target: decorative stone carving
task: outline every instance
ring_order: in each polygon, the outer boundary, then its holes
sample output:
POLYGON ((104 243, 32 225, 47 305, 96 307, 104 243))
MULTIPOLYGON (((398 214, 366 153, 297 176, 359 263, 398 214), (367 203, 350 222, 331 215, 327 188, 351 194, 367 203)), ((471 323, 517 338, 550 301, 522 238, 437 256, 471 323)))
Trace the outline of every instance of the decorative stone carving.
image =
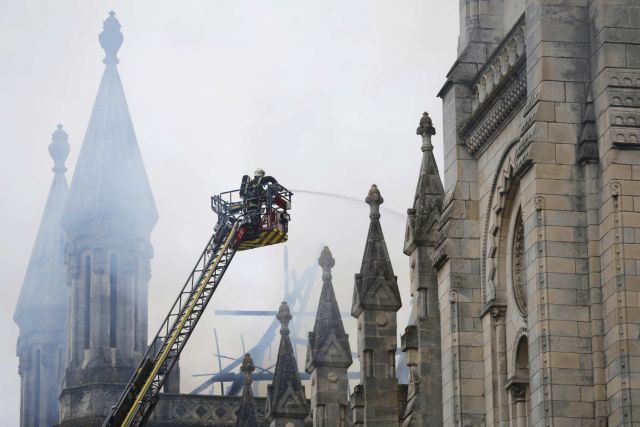
POLYGON ((481 264, 482 273, 481 278, 481 284, 482 298, 485 306, 495 299, 495 275, 497 271, 497 264, 496 257, 498 249, 499 237, 499 231, 502 223, 503 211, 512 182, 516 179, 516 167, 514 163, 514 157, 513 148, 518 144, 518 140, 513 140, 505 149, 498 163, 497 170, 493 178, 485 219, 483 234, 483 240, 481 264))
POLYGON ((521 402, 526 401, 527 388, 527 384, 521 383, 514 383, 510 388, 511 395, 514 402, 521 402))
POLYGON ((478 110, 487 99, 489 99, 494 90, 502 83, 514 68, 521 63, 525 55, 525 25, 524 20, 521 20, 506 38, 501 47, 499 47, 480 73, 474 84, 474 94, 473 111, 478 110))
POLYGON ((481 150, 485 145, 496 133, 500 129, 502 125, 518 108, 526 97, 527 88, 526 85, 526 71, 524 65, 520 64, 505 83, 504 89, 496 93, 494 97, 487 101, 485 108, 479 109, 470 119, 463 129, 461 133, 464 137, 463 145, 468 149, 470 153, 474 154, 481 150))
POLYGON ((104 21, 103 30, 99 35, 99 41, 101 46, 104 50, 106 55, 103 62, 108 65, 114 65, 120 63, 117 57, 117 53, 121 46, 123 41, 123 36, 120 30, 121 26, 117 19, 115 16, 115 12, 109 11, 109 17, 104 21))
POLYGON ((378 326, 385 326, 387 323, 387 319, 385 314, 383 313, 381 313, 376 316, 375 321, 378 326))
POLYGON ((511 257, 512 279, 512 286, 516 303, 518 308, 523 316, 527 317, 527 289, 526 266, 526 257, 524 237, 524 227, 521 212, 518 212, 513 233, 513 241, 511 257))
POLYGON ((491 315, 495 322, 497 323, 501 323, 505 321, 506 313, 506 306, 496 306, 491 309, 491 315))

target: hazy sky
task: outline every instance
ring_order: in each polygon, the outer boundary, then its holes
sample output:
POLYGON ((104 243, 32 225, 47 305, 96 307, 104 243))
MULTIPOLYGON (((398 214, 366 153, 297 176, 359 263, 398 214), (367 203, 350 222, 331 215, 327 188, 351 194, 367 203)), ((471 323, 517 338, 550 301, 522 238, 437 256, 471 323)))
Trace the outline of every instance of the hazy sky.
MULTIPOLYGON (((150 330, 154 333, 207 240, 215 218, 209 207, 209 195, 238 187, 241 176, 260 166, 290 188, 340 193, 363 200, 372 182, 378 184, 387 208, 404 213, 411 205, 421 158, 420 140, 414 133, 423 110, 431 113, 438 132, 434 140, 437 160, 441 166, 441 102, 436 96, 455 57, 458 28, 457 0, 248 1, 222 0, 170 2, 166 1, 0 0, 0 127, 2 131, 0 165, 2 290, 1 315, 0 382, 3 386, 0 413, 4 425, 18 425, 19 385, 15 347, 18 330, 12 316, 53 174, 47 146, 58 121, 64 124, 71 146, 67 177, 70 181, 104 66, 97 38, 109 10, 116 10, 125 39, 119 54, 119 69, 160 218, 151 238, 155 250, 150 287, 150 330)), ((217 327, 223 354, 240 356, 240 333, 250 348, 271 319, 240 319, 213 315, 214 309, 253 309, 276 310, 283 296, 282 245, 238 254, 181 359, 183 392, 191 391, 198 383, 191 374, 216 371, 212 329, 217 327)), ((299 274, 315 262, 322 243, 330 246, 335 259, 334 284, 341 311, 350 311, 354 272, 359 271, 368 223, 368 205, 298 194, 294 198, 289 246, 290 264, 299 274)), ((382 224, 405 305, 398 316, 401 333, 408 315, 408 259, 402 253, 405 219, 383 212, 382 224)), ((355 351, 355 319, 344 318, 355 351)), ((308 310, 315 311, 320 288, 319 276, 308 310)), ((303 333, 312 328, 311 318, 301 327, 303 333)))

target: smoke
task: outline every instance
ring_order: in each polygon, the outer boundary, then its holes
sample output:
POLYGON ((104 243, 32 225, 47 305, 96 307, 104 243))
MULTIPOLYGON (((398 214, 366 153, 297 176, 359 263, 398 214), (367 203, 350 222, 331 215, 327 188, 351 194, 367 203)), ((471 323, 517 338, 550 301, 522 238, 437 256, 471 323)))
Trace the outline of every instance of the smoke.
MULTIPOLYGON (((363 200, 355 197, 333 193, 316 191, 305 190, 295 189, 290 190, 294 193, 300 193, 314 195, 319 196, 336 198, 344 200, 361 204, 363 200)), ((406 217, 402 213, 393 209, 382 206, 381 205, 380 209, 389 214, 400 219, 404 219, 406 217)))

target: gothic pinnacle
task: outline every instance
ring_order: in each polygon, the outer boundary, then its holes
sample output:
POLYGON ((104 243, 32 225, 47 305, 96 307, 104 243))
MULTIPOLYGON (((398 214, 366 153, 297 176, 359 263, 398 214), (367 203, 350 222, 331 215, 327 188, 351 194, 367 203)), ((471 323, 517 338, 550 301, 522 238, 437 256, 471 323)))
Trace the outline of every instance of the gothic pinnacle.
POLYGON ((436 134, 436 131, 432 121, 428 113, 424 112, 422 117, 420 120, 419 125, 416 131, 416 134, 422 136, 422 151, 430 150, 434 149, 431 143, 431 137, 436 134))
POLYGON ((117 53, 121 46, 123 41, 123 36, 120 30, 121 26, 117 18, 115 18, 115 12, 109 11, 109 17, 103 22, 103 30, 99 35, 99 41, 101 46, 104 50, 106 55, 103 61, 106 65, 116 65, 120 62, 117 57, 117 53))
POLYGON ((50 155, 54 161, 54 167, 52 170, 56 173, 62 173, 66 172, 65 162, 68 156, 70 149, 68 142, 68 135, 63 129, 63 125, 58 123, 56 131, 52 132, 52 142, 49 144, 48 149, 50 155))
POLYGON ((384 201, 384 200, 380 193, 376 184, 373 184, 370 189, 366 198, 365 201, 370 207, 370 220, 378 220, 380 217, 380 209, 379 211, 380 206, 384 201))

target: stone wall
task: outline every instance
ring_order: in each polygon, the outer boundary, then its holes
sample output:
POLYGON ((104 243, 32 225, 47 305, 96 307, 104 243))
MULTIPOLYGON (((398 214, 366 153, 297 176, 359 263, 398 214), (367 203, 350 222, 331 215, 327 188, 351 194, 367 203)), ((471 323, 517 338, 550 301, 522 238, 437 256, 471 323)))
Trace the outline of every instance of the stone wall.
POLYGON ((640 392, 633 381, 639 370, 637 339, 640 321, 637 290, 638 256, 637 222, 640 161, 640 116, 635 113, 640 104, 640 5, 635 1, 586 0, 567 2, 528 0, 523 10, 515 2, 502 9, 502 22, 497 17, 498 1, 461 1, 461 14, 469 25, 462 31, 459 56, 440 94, 444 107, 445 197, 435 258, 438 275, 442 332, 444 425, 503 425, 516 422, 528 425, 629 425, 637 421, 640 392), (515 21, 511 29, 500 27, 515 21), (512 16, 525 12, 518 21, 512 16), (476 18, 469 20, 477 6, 476 18))

